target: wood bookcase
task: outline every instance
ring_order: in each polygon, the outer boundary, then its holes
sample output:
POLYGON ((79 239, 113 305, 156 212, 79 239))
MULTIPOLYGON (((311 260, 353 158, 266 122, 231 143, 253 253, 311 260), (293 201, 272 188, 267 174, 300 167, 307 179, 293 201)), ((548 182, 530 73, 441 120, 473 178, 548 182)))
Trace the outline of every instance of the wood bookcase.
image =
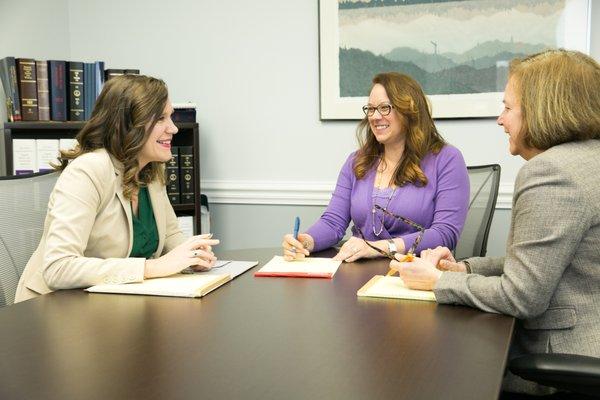
MULTIPOLYGON (((80 129, 84 126, 85 122, 45 122, 12 122, 4 123, 1 133, 3 137, 0 144, 5 161, 0 167, 0 175, 13 175, 13 152, 12 139, 51 139, 74 138, 80 129)), ((200 190, 199 130, 197 122, 175 122, 179 130, 173 138, 172 146, 193 146, 194 174, 194 203, 188 204, 174 204, 173 208, 178 216, 185 215, 193 215, 196 234, 201 233, 200 190)))

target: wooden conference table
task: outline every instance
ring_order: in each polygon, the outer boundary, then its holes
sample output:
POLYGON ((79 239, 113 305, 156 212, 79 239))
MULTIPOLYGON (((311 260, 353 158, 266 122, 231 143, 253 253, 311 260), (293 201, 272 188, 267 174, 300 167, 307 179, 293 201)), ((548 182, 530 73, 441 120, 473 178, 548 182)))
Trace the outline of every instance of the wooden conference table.
MULTIPOLYGON (((386 273, 388 263, 381 259, 342 265, 333 279, 254 278, 256 267, 201 299, 190 299, 123 295, 89 294, 78 290, 62 291, 0 309, 0 399, 305 399, 497 399, 514 323, 514 318, 480 312, 469 308, 416 301, 358 298, 355 292, 374 275, 386 273)), ((222 252, 220 258, 267 262, 279 248, 222 252)))

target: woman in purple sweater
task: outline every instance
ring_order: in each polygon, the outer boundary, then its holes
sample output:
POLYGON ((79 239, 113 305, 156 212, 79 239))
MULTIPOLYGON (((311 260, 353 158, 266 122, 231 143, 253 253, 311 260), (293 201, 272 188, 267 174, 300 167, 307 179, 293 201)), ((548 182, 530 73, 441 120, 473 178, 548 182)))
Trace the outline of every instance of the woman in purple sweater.
POLYGON ((365 117, 358 126, 357 133, 360 149, 349 156, 342 168, 331 200, 323 215, 304 233, 300 233, 297 240, 290 234, 283 236, 284 257, 288 260, 297 259, 337 244, 343 237, 351 221, 353 236, 342 245, 335 259, 352 262, 361 258, 377 257, 381 254, 365 243, 364 237, 370 244, 387 253, 405 253, 410 249, 419 254, 421 250, 441 246, 452 248, 456 245, 465 221, 469 198, 469 181, 464 160, 458 149, 446 144, 435 128, 424 93, 418 83, 407 75, 392 72, 375 75, 368 103, 363 108, 365 117), (386 213, 383 209, 412 221, 410 224, 386 213), (419 242, 419 225, 424 229, 419 242))

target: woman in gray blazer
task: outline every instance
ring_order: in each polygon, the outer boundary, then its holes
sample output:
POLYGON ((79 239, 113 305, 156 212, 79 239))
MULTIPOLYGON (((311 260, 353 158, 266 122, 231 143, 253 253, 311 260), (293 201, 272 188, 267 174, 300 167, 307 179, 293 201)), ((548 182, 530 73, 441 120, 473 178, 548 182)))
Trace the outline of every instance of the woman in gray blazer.
MULTIPOLYGON (((411 263, 391 261, 391 267, 398 270, 405 283, 411 288, 433 290, 439 303, 468 305, 485 311, 507 314, 519 319, 510 357, 528 353, 568 353, 600 357, 600 64, 578 51, 552 50, 511 62, 504 98, 504 110, 497 121, 508 135, 510 152, 527 160, 519 172, 515 184, 511 223, 505 258, 477 257, 457 263, 448 248, 427 249, 411 263)), ((551 392, 550 388, 539 386, 507 373, 503 388, 508 391, 542 394, 551 392)))
POLYGON ((39 246, 30 259, 20 279, 16 294, 15 303, 59 289, 83 288, 102 283, 119 283, 138 282, 144 279, 171 275, 191 266, 200 269, 212 268, 216 259, 210 248, 219 241, 203 235, 186 239, 179 228, 177 219, 166 193, 164 177, 164 163, 171 159, 171 140, 178 131, 170 117, 173 112, 165 82, 151 77, 127 75, 113 78, 106 83, 96 102, 91 118, 77 135, 78 146, 68 151, 61 151, 60 164, 56 169, 63 170, 50 196, 43 234, 39 246))

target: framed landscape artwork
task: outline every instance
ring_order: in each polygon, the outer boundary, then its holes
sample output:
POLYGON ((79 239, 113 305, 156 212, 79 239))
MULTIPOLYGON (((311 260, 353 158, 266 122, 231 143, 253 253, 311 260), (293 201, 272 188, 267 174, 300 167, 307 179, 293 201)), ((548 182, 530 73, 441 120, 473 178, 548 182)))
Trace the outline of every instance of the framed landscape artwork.
POLYGON ((359 119, 363 117, 361 108, 367 101, 372 79, 377 73, 391 71, 402 72, 414 78, 422 85, 432 104, 434 118, 494 117, 499 113, 510 60, 548 49, 561 47, 589 53, 590 0, 320 0, 319 7, 320 68, 320 116, 322 120, 337 119, 359 119))

